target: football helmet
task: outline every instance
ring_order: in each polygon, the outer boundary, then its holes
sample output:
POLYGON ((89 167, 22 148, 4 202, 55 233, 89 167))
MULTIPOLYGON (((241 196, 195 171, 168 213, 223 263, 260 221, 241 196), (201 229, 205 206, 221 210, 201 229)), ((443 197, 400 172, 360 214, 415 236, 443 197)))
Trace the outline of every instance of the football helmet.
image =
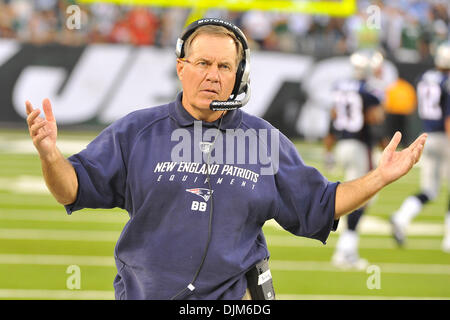
POLYGON ((437 47, 435 56, 434 61, 437 68, 444 69, 450 69, 450 42, 444 42, 437 47))
POLYGON ((366 79, 374 75, 375 71, 381 69, 384 59, 383 55, 378 51, 371 49, 363 49, 355 52, 350 56, 350 60, 353 70, 354 76, 358 79, 366 79))

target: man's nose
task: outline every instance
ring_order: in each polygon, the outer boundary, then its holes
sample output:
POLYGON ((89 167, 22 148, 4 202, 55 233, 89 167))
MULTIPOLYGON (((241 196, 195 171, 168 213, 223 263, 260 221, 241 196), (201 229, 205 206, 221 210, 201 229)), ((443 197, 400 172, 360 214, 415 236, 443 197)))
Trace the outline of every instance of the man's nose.
POLYGON ((214 82, 218 82, 220 79, 219 69, 217 65, 215 64, 210 65, 210 66, 207 71, 206 80, 208 80, 214 82))

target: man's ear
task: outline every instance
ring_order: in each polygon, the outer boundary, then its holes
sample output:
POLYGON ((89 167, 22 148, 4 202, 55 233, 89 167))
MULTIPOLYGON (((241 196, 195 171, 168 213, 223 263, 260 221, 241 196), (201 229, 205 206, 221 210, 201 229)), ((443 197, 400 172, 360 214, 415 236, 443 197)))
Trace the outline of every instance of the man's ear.
POLYGON ((183 74, 185 63, 182 62, 181 59, 177 59, 177 63, 176 68, 178 77, 180 81, 182 80, 183 76, 183 74))

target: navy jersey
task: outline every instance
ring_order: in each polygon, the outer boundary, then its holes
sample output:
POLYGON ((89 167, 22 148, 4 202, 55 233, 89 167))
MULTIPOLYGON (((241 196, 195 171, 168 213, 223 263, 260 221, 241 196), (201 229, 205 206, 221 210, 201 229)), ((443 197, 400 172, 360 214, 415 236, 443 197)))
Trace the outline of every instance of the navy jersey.
POLYGON ((348 79, 337 83, 333 91, 333 105, 336 117, 333 120, 330 127, 330 132, 334 134, 338 140, 343 139, 357 139, 368 145, 371 143, 371 138, 369 128, 365 120, 365 114, 368 109, 380 105, 380 101, 369 87, 366 81, 353 79, 348 79))
POLYGON ((423 128, 425 132, 445 132, 445 118, 450 116, 450 81, 447 73, 443 73, 437 70, 430 70, 425 72, 418 83, 417 87, 418 105, 418 112, 423 124, 423 128))
POLYGON ((336 183, 331 183, 315 169, 305 165, 293 144, 281 132, 276 140, 267 140, 268 130, 278 132, 267 121, 238 110, 228 112, 222 120, 220 135, 217 129, 219 121, 211 123, 196 121, 181 105, 181 93, 175 101, 167 105, 135 111, 109 126, 81 152, 69 158, 77 173, 79 187, 76 202, 65 207, 68 213, 84 208, 124 208, 130 217, 118 240, 114 253, 118 272, 114 282, 116 299, 169 299, 190 283, 200 264, 207 245, 211 199, 213 199, 212 237, 203 267, 194 285, 195 289, 178 298, 187 299, 241 299, 247 287, 245 272, 255 264, 269 255, 262 227, 267 220, 274 219, 284 228, 294 234, 319 240, 325 242, 330 232, 337 226, 334 220, 336 183), (200 140, 210 141, 218 134, 210 162, 200 153, 200 160, 173 161, 173 157, 190 154, 195 159, 196 151, 208 149, 208 144, 200 140), (236 144, 231 147, 227 137, 239 128, 252 142, 231 157, 229 155, 242 146, 236 144), (264 161, 250 161, 257 154, 271 155, 264 161), (209 171, 211 190, 209 186, 207 162, 211 164, 209 171), (224 155, 224 162, 218 161, 221 151, 224 155), (273 166, 272 174, 263 171, 273 166), (198 138, 199 122, 201 131, 198 138))

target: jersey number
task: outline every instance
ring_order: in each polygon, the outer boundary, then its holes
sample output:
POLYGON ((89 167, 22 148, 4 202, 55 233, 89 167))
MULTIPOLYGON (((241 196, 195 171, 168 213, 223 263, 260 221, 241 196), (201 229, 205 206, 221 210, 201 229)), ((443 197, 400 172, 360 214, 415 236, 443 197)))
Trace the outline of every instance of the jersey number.
POLYGON ((437 120, 441 119, 442 115, 442 110, 440 107, 441 88, 437 83, 433 83, 421 81, 418 85, 418 96, 419 114, 420 118, 427 120, 437 120))
POLYGON ((363 105, 362 100, 359 94, 355 92, 336 92, 334 98, 336 114, 336 118, 333 123, 336 130, 341 131, 345 130, 354 133, 359 131, 364 127, 364 122, 363 105))

